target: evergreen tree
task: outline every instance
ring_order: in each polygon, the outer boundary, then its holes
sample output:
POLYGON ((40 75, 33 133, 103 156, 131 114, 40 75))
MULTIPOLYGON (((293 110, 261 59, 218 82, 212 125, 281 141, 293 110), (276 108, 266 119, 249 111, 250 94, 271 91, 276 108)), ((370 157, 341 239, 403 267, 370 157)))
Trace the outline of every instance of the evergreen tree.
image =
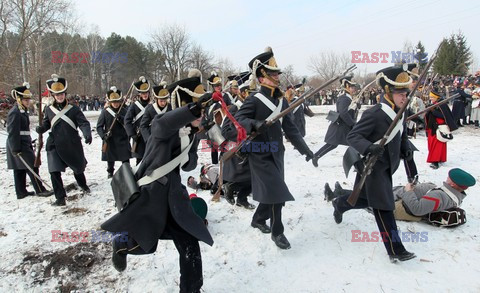
POLYGON ((451 35, 448 39, 446 38, 442 41, 442 45, 438 53, 437 59, 435 60, 434 67, 434 71, 442 75, 448 75, 450 74, 463 76, 467 74, 469 65, 471 64, 471 54, 470 49, 471 48, 467 47, 466 40, 461 32, 455 35, 451 35))
POLYGON ((422 72, 424 67, 428 63, 428 59, 429 57, 427 53, 425 53, 425 48, 421 42, 420 40, 416 46, 415 63, 416 61, 419 65, 419 72, 422 72))
POLYGON ((460 75, 464 76, 468 74, 468 69, 471 63, 471 54, 470 49, 467 45, 466 39, 464 35, 460 32, 455 36, 456 50, 456 60, 455 64, 454 73, 456 75, 460 75))

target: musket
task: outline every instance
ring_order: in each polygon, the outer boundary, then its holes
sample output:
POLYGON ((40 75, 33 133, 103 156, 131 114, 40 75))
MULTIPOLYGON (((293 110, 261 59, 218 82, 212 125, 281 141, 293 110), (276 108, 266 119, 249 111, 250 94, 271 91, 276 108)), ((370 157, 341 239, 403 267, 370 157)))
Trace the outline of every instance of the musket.
MULTIPOLYGON (((407 97, 408 101, 401 107, 385 134, 380 141, 379 146, 383 148, 388 138, 398 122, 402 117, 411 99, 414 95, 420 83, 426 76, 429 69, 432 65, 437 56, 437 52, 438 52, 443 43, 442 41, 437 49, 425 67, 423 71, 413 89, 407 97)), ((365 164, 364 169, 361 174, 358 182, 355 186, 347 201, 351 206, 355 206, 366 179, 366 178, 371 172, 378 158, 378 155, 373 155, 367 157, 365 164)))
POLYGON ((361 98, 365 90, 370 87, 370 86, 376 82, 376 79, 375 79, 369 83, 364 87, 362 89, 356 97, 352 99, 351 103, 350 104, 349 109, 352 109, 356 110, 357 108, 357 104, 358 102, 361 98))
MULTIPOLYGON (((117 120, 118 115, 115 115, 114 119, 108 129, 103 140, 102 148, 102 152, 104 153, 107 151, 108 147, 108 140, 112 134, 113 127, 114 127, 118 119, 117 120)), ((118 112, 119 114, 125 104, 126 100, 131 98, 131 94, 133 93, 133 89, 135 80, 134 80, 131 85, 125 96, 124 101, 123 99, 122 103, 119 108, 118 112)))
MULTIPOLYGON (((41 164, 41 150, 43 147, 43 135, 42 133, 38 133, 38 137, 36 143, 36 150, 35 154, 34 167, 38 168, 41 164)), ((43 120, 42 97, 41 84, 41 80, 39 77, 38 84, 38 89, 39 105, 37 111, 38 109, 38 124, 42 126, 43 120)))
POLYGON ((433 81, 437 78, 438 74, 437 72, 432 79, 431 79, 429 84, 428 86, 423 88, 422 91, 422 101, 424 95, 429 93, 431 88, 433 84, 433 81))
MULTIPOLYGON (((356 65, 353 65, 347 69, 341 74, 337 76, 332 78, 328 81, 320 86, 305 93, 301 96, 287 108, 281 112, 276 116, 266 122, 266 127, 269 127, 277 121, 292 111, 306 100, 312 97, 321 90, 327 87, 339 79, 344 77, 348 74, 353 70, 356 69, 356 65)), ((253 131, 247 138, 230 150, 223 155, 222 160, 227 161, 247 144, 255 138, 259 134, 253 131)))
POLYGON ((133 140, 131 151, 132 153, 136 153, 136 150, 138 146, 138 143, 141 138, 140 129, 141 131, 140 127, 138 127, 136 133, 135 138, 133 140))
POLYGON ((220 198, 223 184, 223 166, 224 162, 222 158, 219 163, 219 171, 218 184, 218 188, 214 195, 211 199, 213 201, 218 202, 220 198))
POLYGON ((52 189, 52 187, 47 183, 43 180, 41 178, 27 163, 21 155, 21 153, 18 153, 17 156, 24 165, 34 176, 36 178, 39 180, 46 186, 50 189, 52 189))
POLYGON ((461 95, 457 93, 439 102, 428 107, 421 111, 406 118, 406 121, 409 121, 421 115, 446 103, 460 96, 461 95))

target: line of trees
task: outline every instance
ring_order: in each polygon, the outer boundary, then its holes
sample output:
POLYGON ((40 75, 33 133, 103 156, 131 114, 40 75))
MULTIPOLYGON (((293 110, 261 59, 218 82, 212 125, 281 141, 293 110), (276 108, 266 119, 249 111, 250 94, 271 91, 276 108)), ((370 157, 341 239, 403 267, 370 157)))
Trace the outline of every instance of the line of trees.
MULTIPOLYGON (((142 75, 153 82, 158 83, 163 79, 169 83, 186 77, 189 68, 198 68, 204 75, 204 83, 214 69, 225 81, 227 76, 242 71, 226 59, 216 59, 212 53, 205 50, 192 39, 184 27, 174 24, 162 26, 152 33, 149 42, 143 43, 130 36, 123 36, 113 33, 108 38, 100 37, 98 27, 93 26, 89 29, 77 19, 71 0, 11 0, 0 2, 0 92, 9 92, 12 87, 26 81, 36 85, 39 78, 43 85, 53 72, 69 79, 69 93, 84 95, 96 95, 103 94, 111 84, 126 90, 132 81, 142 75)), ((443 74, 466 75, 471 63, 471 53, 464 36, 459 33, 444 39, 444 45, 438 54, 438 58, 434 65, 434 71, 443 74)), ((315 75, 307 79, 312 87, 336 75, 351 63, 351 55, 328 51, 324 51, 310 58, 310 69, 315 75)), ((285 64, 281 78, 284 86, 299 83, 303 77, 296 76, 293 66, 285 64)), ((357 82, 366 83, 374 77, 365 73, 356 75, 357 82)), ((424 56, 425 50, 420 41, 415 48, 418 56, 424 56)))
POLYGON ((224 78, 240 71, 227 58, 216 60, 212 54, 193 41, 184 27, 174 24, 164 26, 152 33, 150 42, 143 43, 130 36, 121 36, 115 33, 106 38, 100 37, 98 27, 93 26, 87 34, 85 27, 75 16, 70 0, 11 0, 0 2, 0 91, 8 93, 12 87, 26 81, 36 86, 39 78, 43 85, 53 72, 65 77, 69 81, 69 94, 96 95, 103 94, 111 84, 126 90, 132 81, 143 75, 154 83, 159 83, 162 79, 168 82, 172 82, 180 78, 186 78, 189 68, 198 68, 204 75, 204 82, 213 70, 224 78))

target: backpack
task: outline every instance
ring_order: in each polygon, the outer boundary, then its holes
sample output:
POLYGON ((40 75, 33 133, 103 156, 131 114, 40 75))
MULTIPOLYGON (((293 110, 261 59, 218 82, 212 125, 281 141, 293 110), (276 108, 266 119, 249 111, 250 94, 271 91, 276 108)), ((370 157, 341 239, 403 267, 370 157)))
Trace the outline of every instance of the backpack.
POLYGON ((457 207, 454 207, 449 209, 442 211, 430 213, 426 219, 429 224, 440 227, 455 227, 466 223, 467 222, 465 210, 457 207))

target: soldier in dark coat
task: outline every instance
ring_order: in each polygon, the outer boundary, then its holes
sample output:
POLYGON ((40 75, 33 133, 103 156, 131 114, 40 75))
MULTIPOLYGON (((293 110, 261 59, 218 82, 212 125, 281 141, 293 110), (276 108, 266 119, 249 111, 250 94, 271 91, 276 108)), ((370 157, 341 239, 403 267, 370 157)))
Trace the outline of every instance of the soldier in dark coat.
POLYGON ((76 180, 80 188, 85 192, 90 192, 84 173, 87 162, 85 158, 81 141, 77 128, 82 131, 86 144, 91 144, 92 140, 91 129, 90 124, 78 106, 68 104, 66 98, 66 92, 68 85, 67 81, 63 78, 53 73, 52 79, 47 80, 47 88, 53 96, 54 100, 53 104, 45 108, 44 118, 42 124, 36 128, 37 133, 43 133, 51 129, 46 145, 48 165, 56 200, 52 205, 59 206, 64 206, 66 194, 63 184, 61 173, 68 167, 72 169, 76 180))
POLYGON ((148 81, 145 77, 141 76, 138 81, 134 83, 135 90, 139 93, 139 99, 130 105, 126 114, 124 123, 126 131, 128 136, 132 141, 132 146, 135 146, 135 148, 132 147, 132 155, 136 160, 137 164, 142 160, 144 152, 145 152, 146 140, 142 135, 140 127, 140 124, 146 108, 150 102, 150 85, 148 81))
MULTIPOLYGON (((251 179, 251 174, 247 155, 244 159, 234 156, 229 160, 224 162, 223 169, 223 180, 229 183, 224 185, 225 187, 225 198, 231 205, 235 204, 235 200, 233 194, 235 191, 237 194, 236 206, 241 206, 247 209, 254 209, 255 205, 249 203, 247 197, 252 192, 251 179)), ((228 142, 226 145, 233 145, 237 140, 237 130, 231 120, 227 118, 225 118, 222 125, 222 135, 226 138, 228 142)), ((233 116, 238 110, 237 105, 232 105, 229 109, 230 112, 233 116)), ((243 103, 239 100, 236 100, 236 104, 243 103)))
POLYGON ((460 97, 455 98, 453 102, 452 110, 451 110, 453 118, 458 127, 463 127, 465 123, 466 125, 465 116, 465 112, 468 101, 472 99, 472 96, 466 93, 464 88, 463 83, 458 83, 456 93, 458 93, 460 97))
MULTIPOLYGON (((213 240, 203 221, 193 210, 190 201, 186 188, 181 182, 180 167, 186 172, 195 169, 197 162, 197 153, 198 140, 195 135, 201 120, 202 110, 206 103, 212 97, 207 94, 194 101, 190 94, 176 92, 179 102, 176 106, 187 105, 157 116, 152 120, 151 136, 147 144, 144 158, 135 174, 135 179, 141 182, 147 179, 147 183, 140 183, 140 196, 126 208, 102 224, 102 228, 108 231, 123 233, 129 232, 126 240, 121 237, 114 238, 112 261, 115 268, 120 271, 126 270, 127 254, 149 254, 155 252, 159 239, 172 239, 179 253, 180 259, 180 292, 199 292, 203 284, 201 255, 198 240, 213 246, 213 240), (164 176, 152 178, 158 169, 174 159, 180 155, 180 162, 168 170, 164 171, 164 176)), ((191 78, 176 82, 179 87, 188 88, 193 93, 204 92, 199 77, 193 85, 191 78), (182 81, 189 81, 191 87, 182 81)))
MULTIPOLYGON (((303 138, 306 134, 306 130, 305 109, 305 104, 303 103, 298 106, 292 111, 294 119, 294 122, 303 138)), ((292 89, 293 93, 297 93, 296 94, 301 96, 303 91, 305 90, 302 90, 304 86, 303 84, 298 84, 293 87, 297 90, 292 89)), ((299 96, 295 96, 290 102, 290 104, 291 104, 297 101, 298 97, 299 96)))
MULTIPOLYGON (((360 119, 347 136, 347 143, 362 155, 376 155, 378 158, 369 175, 367 176, 356 205, 352 207, 347 201, 348 195, 339 197, 332 201, 334 209, 334 218, 337 224, 342 222, 342 214, 351 209, 372 208, 379 229, 387 252, 392 262, 398 260, 404 261, 415 257, 415 254, 408 252, 404 247, 399 237, 393 212, 395 205, 392 190, 392 176, 399 166, 401 155, 406 153, 409 148, 403 117, 398 123, 383 148, 378 143, 385 134, 399 109, 408 102, 407 95, 412 78, 408 74, 404 67, 392 66, 377 72, 377 84, 383 88, 386 93, 382 96, 379 104, 365 111, 360 119)), ((361 177, 358 173, 354 184, 357 185, 361 177)))
POLYGON ((131 157, 131 150, 128 136, 123 123, 127 110, 123 107, 120 109, 123 98, 122 97, 122 92, 114 86, 106 93, 106 98, 109 103, 109 106, 103 109, 97 121, 97 132, 104 143, 107 144, 106 152, 102 152, 102 161, 107 161, 107 177, 109 178, 113 177, 115 161, 128 162, 131 157), (117 120, 110 132, 108 131, 116 118, 117 120))
POLYGON ((140 127, 141 133, 144 140, 147 141, 150 136, 150 130, 152 121, 156 115, 160 115, 165 113, 168 111, 172 110, 172 106, 168 104, 168 99, 170 95, 166 82, 162 82, 159 86, 153 86, 153 94, 155 101, 153 104, 149 104, 145 110, 145 114, 143 116, 141 120, 140 127))
POLYGON ((306 155, 308 160, 312 158, 313 154, 301 136, 293 121, 293 117, 290 113, 267 128, 266 121, 287 108, 288 104, 279 88, 279 75, 280 71, 273 56, 272 48, 267 48, 266 52, 259 55, 249 62, 250 67, 260 83, 261 88, 258 93, 250 95, 235 116, 239 123, 246 129, 247 133, 254 132, 259 133, 243 151, 249 152, 249 161, 252 179, 253 198, 260 203, 254 213, 251 225, 265 233, 271 233, 272 239, 280 249, 290 249, 290 244, 284 234, 284 229, 281 216, 282 208, 286 201, 294 200, 284 180, 284 159, 283 130, 290 141, 300 153, 306 155), (270 218, 270 227, 265 224, 270 218))
POLYGON ((357 91, 357 84, 351 80, 352 77, 341 78, 340 82, 343 89, 345 90, 344 94, 339 97, 335 107, 338 114, 338 118, 330 123, 324 140, 326 144, 319 149, 315 154, 315 157, 312 162, 316 168, 318 165, 318 160, 323 156, 340 145, 347 145, 347 135, 355 124, 356 114, 357 108, 353 109, 350 107, 353 97, 357 91))
POLYGON ((7 128, 8 136, 6 145, 7 161, 7 169, 13 169, 15 188, 17 199, 21 199, 34 194, 33 192, 28 192, 26 188, 26 175, 28 174, 36 194, 39 196, 49 196, 54 193, 51 191, 47 191, 40 180, 34 176, 32 172, 26 167, 19 157, 19 155, 38 176, 39 172, 38 168, 34 166, 35 155, 34 155, 30 133, 29 108, 32 95, 29 89, 30 87, 28 83, 24 83, 21 87, 17 87, 12 90, 12 97, 17 100, 17 104, 12 107, 8 113, 7 122, 7 128))

